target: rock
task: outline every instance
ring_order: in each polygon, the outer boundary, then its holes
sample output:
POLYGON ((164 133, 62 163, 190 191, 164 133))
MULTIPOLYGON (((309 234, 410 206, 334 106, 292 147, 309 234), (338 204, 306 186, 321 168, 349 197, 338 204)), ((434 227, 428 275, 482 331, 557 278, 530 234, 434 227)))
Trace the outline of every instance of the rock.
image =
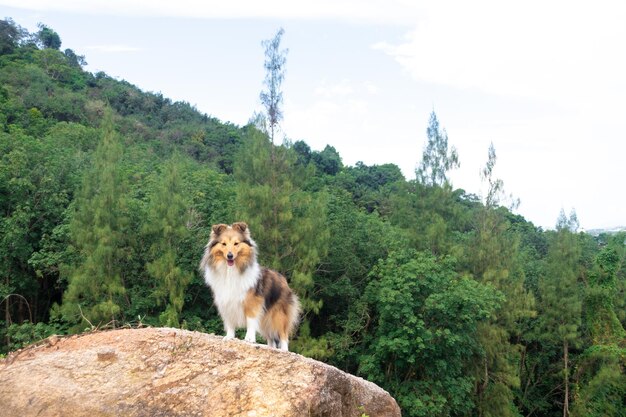
POLYGON ((400 411, 394 399, 386 392, 374 384, 325 364, 299 355, 237 340, 224 341, 221 337, 175 329, 142 328, 97 332, 73 338, 59 338, 53 343, 44 343, 13 353, 0 362, 0 414, 10 416, 120 416, 139 417, 178 416, 273 416, 316 416, 323 417, 400 416, 400 411))
POLYGON ((50 346, 55 346, 58 341, 58 336, 56 335, 51 335, 51 336, 47 338, 47 342, 49 345, 50 346))

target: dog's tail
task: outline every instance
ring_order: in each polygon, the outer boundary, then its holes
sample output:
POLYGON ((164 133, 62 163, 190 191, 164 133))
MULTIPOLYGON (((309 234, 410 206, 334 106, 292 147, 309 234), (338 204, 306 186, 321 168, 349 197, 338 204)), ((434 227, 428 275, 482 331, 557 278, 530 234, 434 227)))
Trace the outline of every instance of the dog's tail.
POLYGON ((293 335, 300 322, 302 310, 301 305, 299 299, 296 294, 292 292, 292 299, 289 306, 288 317, 288 335, 293 335))

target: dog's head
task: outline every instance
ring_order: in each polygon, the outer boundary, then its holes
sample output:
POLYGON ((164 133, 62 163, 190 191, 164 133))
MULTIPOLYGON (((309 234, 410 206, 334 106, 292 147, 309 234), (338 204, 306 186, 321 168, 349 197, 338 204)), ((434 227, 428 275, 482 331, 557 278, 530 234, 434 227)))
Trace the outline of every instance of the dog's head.
POLYGON ((231 225, 221 224, 213 225, 209 242, 207 245, 205 254, 206 262, 214 267, 224 264, 228 267, 237 267, 240 271, 244 271, 251 264, 256 261, 256 244, 251 238, 249 229, 246 223, 242 222, 238 222, 231 225))

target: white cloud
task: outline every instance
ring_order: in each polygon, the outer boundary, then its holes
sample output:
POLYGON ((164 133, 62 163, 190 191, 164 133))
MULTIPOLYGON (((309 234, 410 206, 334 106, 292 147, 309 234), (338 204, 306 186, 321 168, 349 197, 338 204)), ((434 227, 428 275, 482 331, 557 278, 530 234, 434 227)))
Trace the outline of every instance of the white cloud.
POLYGON ((416 17, 417 9, 407 0, 344 0, 340 1, 328 0, 307 1, 275 0, 261 2, 254 0, 211 1, 199 0, 127 0, 123 1, 101 0, 54 0, 0 0, 0 4, 17 8, 42 11, 58 11, 79 13, 136 16, 190 17, 195 18, 231 18, 328 19, 343 19, 396 24, 409 22, 416 17))
POLYGON ((315 96, 330 98, 339 96, 343 97, 353 94, 354 90, 349 80, 341 80, 341 82, 330 85, 324 80, 319 86, 315 88, 314 93, 315 96))
POLYGON ((141 50, 140 48, 130 46, 126 45, 116 44, 112 44, 108 45, 95 45, 85 46, 83 49, 87 50, 108 53, 118 53, 133 52, 137 52, 141 50))
MULTIPOLYGON (((412 176, 420 144, 414 140, 404 143, 405 125, 396 121, 409 116, 410 109, 394 109, 391 117, 386 111, 389 107, 387 100, 373 100, 371 96, 381 94, 389 99, 390 95, 371 81, 357 81, 345 79, 334 83, 323 81, 310 90, 312 94, 299 94, 306 100, 297 101, 292 98, 287 99, 285 103, 285 112, 284 129, 292 140, 305 140, 313 150, 321 150, 328 144, 334 146, 342 157, 344 164, 353 165, 359 160, 369 164, 396 163, 408 177, 412 176)), ((296 97, 287 93, 285 97, 296 97)))
POLYGON ((626 71, 626 56, 622 52, 626 35, 626 3, 615 1, 580 2, 572 1, 531 1, 514 3, 493 0, 468 2, 431 2, 427 14, 406 37, 401 43, 379 42, 372 46, 390 55, 418 80, 467 89, 476 89, 487 93, 535 98, 581 109, 588 109, 600 102, 604 104, 619 104, 626 92, 623 75, 626 71))

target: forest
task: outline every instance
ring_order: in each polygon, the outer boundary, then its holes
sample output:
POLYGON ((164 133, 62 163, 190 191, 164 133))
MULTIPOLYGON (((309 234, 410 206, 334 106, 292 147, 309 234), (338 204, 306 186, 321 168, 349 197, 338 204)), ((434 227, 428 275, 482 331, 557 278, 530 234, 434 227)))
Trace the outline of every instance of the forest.
POLYGON ((265 112, 254 115, 246 126, 237 126, 203 114, 186 102, 174 102, 159 93, 145 92, 125 81, 84 70, 86 58, 62 46, 60 34, 43 24, 32 34, 7 17, 0 25, 0 355, 49 337, 119 327, 167 326, 223 335, 222 324, 198 267, 212 224, 246 221, 260 248, 260 262, 283 273, 302 301, 304 316, 290 347, 297 353, 320 360, 380 385, 395 397, 405 416, 560 417, 626 416, 626 233, 592 235, 580 231, 575 212, 555 214, 555 229, 546 231, 514 213, 515 203, 493 171, 498 158, 494 147, 485 150, 485 166, 480 175, 488 194, 480 197, 453 187, 447 175, 461 162, 434 110, 423 138, 424 155, 416 155, 416 179, 406 179, 395 164, 346 166, 332 145, 317 152, 301 140, 285 140, 276 133, 282 116, 280 87, 287 58, 280 46, 282 31, 263 43, 267 80, 258 88, 265 112))

